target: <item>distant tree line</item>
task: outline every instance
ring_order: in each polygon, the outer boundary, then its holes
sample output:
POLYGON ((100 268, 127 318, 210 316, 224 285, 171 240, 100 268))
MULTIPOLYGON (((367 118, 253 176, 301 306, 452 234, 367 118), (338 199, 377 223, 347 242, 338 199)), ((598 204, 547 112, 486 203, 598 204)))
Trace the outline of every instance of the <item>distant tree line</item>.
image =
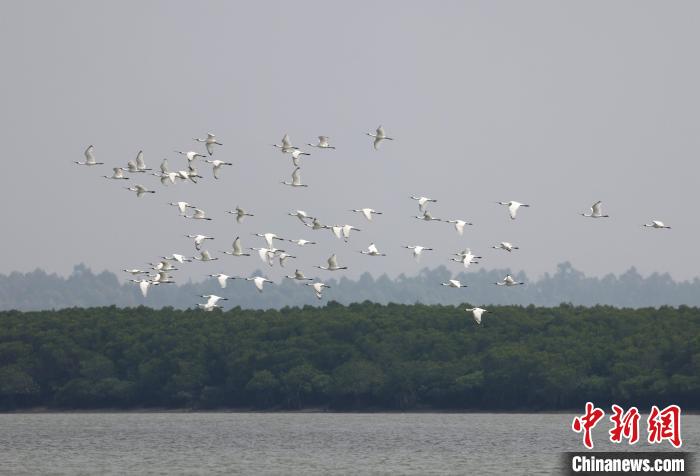
POLYGON ((132 306, 145 305, 153 308, 170 307, 185 309, 193 307, 199 300, 198 295, 214 293, 230 298, 224 304, 230 307, 239 306, 246 309, 279 309, 285 306, 323 305, 330 299, 346 305, 367 300, 378 303, 427 304, 457 304, 463 300, 478 300, 477 304, 557 306, 561 303, 590 306, 598 304, 634 308, 667 305, 684 305, 700 306, 700 279, 676 282, 667 274, 653 274, 644 278, 633 268, 620 276, 610 275, 601 278, 587 277, 567 263, 561 263, 554 274, 548 274, 536 281, 532 281, 523 273, 516 273, 515 277, 528 285, 507 289, 491 284, 502 279, 510 270, 505 269, 487 270, 483 269, 457 274, 456 278, 469 285, 468 289, 460 292, 438 285, 455 275, 443 266, 433 269, 423 269, 417 276, 400 275, 393 280, 385 275, 376 278, 366 272, 356 280, 344 278, 323 281, 333 287, 325 293, 325 300, 317 301, 310 289, 288 279, 266 287, 264 293, 258 293, 248 281, 231 281, 223 291, 213 278, 200 282, 161 286, 150 290, 145 300, 133 283, 121 283, 115 274, 106 271, 96 274, 83 265, 76 266, 72 274, 65 278, 39 270, 28 273, 14 272, 8 275, 0 275, 0 310, 38 310, 59 309, 76 306, 84 307, 107 306, 132 306))
POLYGON ((362 303, 346 306, 332 301, 323 307, 286 307, 279 310, 233 310, 207 313, 197 310, 100 307, 34 312, 0 311, 0 410, 42 406, 67 409, 132 408, 212 408, 294 409, 316 407, 340 410, 396 409, 489 410, 538 410, 581 409, 588 399, 601 406, 613 403, 641 408, 676 403, 687 409, 700 409, 700 308, 621 309, 604 306, 588 308, 563 305, 553 308, 509 306, 493 306, 478 327, 463 307, 362 303))

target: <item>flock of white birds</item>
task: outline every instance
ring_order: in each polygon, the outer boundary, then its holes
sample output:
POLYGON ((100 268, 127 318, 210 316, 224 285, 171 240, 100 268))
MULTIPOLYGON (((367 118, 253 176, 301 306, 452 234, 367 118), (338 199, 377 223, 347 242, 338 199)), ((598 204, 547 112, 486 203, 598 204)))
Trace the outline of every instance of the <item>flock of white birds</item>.
MULTIPOLYGON (((196 184, 204 177, 198 174, 196 166, 199 160, 211 165, 214 179, 218 179, 223 168, 234 164, 213 158, 216 149, 222 145, 213 133, 208 133, 206 138, 194 138, 195 142, 204 144, 207 155, 192 151, 174 151, 187 160, 186 169, 171 171, 167 158, 162 161, 159 172, 154 172, 146 166, 143 152, 139 151, 135 159, 128 161, 127 167, 114 167, 112 175, 102 177, 112 180, 128 180, 148 173, 159 178, 163 186, 189 181, 196 184)), ((142 295, 146 297, 150 287, 175 283, 172 272, 177 270, 176 266, 193 261, 214 261, 219 259, 203 248, 207 241, 215 238, 202 234, 188 234, 198 254, 191 257, 180 254, 163 256, 148 269, 123 269, 133 277, 130 281, 138 284, 142 295)), ((248 257, 252 255, 245 251, 255 251, 265 264, 273 267, 276 261, 283 268, 287 260, 297 258, 284 250, 276 247, 277 242, 287 241, 301 247, 318 244, 314 241, 305 239, 286 239, 272 232, 252 234, 264 239, 264 246, 244 248, 240 236, 236 236, 230 249, 220 253, 234 257, 248 257)), ((301 210, 296 210, 287 214, 296 218, 311 231, 330 230, 335 237, 347 243, 352 231, 361 231, 350 224, 336 225, 322 224, 318 217, 301 210)), ((290 155, 294 166, 290 181, 282 181, 281 184, 292 187, 308 187, 301 179, 301 157, 311 154, 293 145, 289 136, 285 134, 280 144, 274 144, 282 153, 290 155)), ((434 217, 428 210, 429 204, 438 200, 423 196, 411 196, 418 204, 419 214, 414 218, 426 221, 440 221, 453 224, 459 235, 463 235, 465 227, 473 224, 461 219, 448 220, 434 217)), ((185 201, 169 203, 178 209, 181 216, 193 221, 205 221, 212 220, 203 209, 185 201)), ((240 279, 252 282, 258 291, 263 292, 265 283, 274 284, 264 276, 242 277, 216 273, 208 276, 216 279, 221 289, 226 288, 228 280, 240 279)), ((318 299, 322 299, 324 290, 331 287, 320 281, 306 277, 302 270, 296 269, 294 273, 285 277, 308 285, 318 299)), ((463 264, 464 268, 479 263, 480 256, 475 255, 468 248, 453 254, 451 260, 463 264)), ((214 294, 201 295, 206 301, 197 305, 206 312, 223 307, 218 303, 229 299, 214 294)), ((368 132, 367 136, 373 138, 373 147, 377 151, 383 141, 394 141, 380 125, 374 133, 368 132)), ((496 202, 507 208, 510 219, 515 220, 521 207, 529 207, 529 204, 511 200, 496 202)), ((318 269, 326 271, 341 271, 349 268, 340 265, 334 252, 326 261, 327 266, 317 265, 318 269)), ((105 165, 96 160, 92 144, 85 151, 85 161, 75 161, 77 165, 90 166, 105 165)), ((603 213, 601 200, 591 205, 590 212, 580 214, 588 218, 609 218, 603 213)), ((384 214, 372 208, 366 207, 350 210, 362 214, 368 222, 372 222, 374 216, 384 214)), ((140 197, 155 193, 139 183, 125 188, 140 197)), ((402 247, 411 250, 414 259, 418 260, 424 251, 433 251, 433 248, 417 245, 407 245, 402 247)), ((317 144, 307 143, 311 147, 328 150, 334 150, 327 136, 319 136, 317 144)), ((240 224, 247 217, 256 216, 241 208, 226 212, 235 216, 236 222, 240 224)), ((526 284, 515 280, 512 275, 507 275, 494 285, 512 287, 526 284)), ((374 257, 387 256, 380 251, 375 243, 371 243, 361 254, 374 257)), ((478 307, 464 309, 471 313, 475 322, 481 324, 483 315, 488 310, 478 307)), ((500 242, 492 248, 511 252, 520 248, 509 242, 500 242)), ((468 286, 456 279, 450 279, 440 285, 452 288, 464 288, 468 286)), ((642 226, 659 229, 671 229, 658 219, 642 226)))

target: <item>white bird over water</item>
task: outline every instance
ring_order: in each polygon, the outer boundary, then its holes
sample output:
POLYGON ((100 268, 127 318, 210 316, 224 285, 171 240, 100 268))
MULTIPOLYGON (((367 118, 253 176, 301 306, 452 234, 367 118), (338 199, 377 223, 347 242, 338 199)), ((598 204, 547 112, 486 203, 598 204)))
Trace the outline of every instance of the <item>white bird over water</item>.
POLYGON ((301 181, 300 168, 296 167, 293 172, 292 175, 292 181, 290 182, 283 181, 282 184, 287 185, 294 187, 308 187, 308 185, 304 184, 303 185, 301 181))
POLYGON ((459 280, 451 279, 446 282, 440 284, 443 286, 446 286, 454 288, 465 288, 468 286, 464 284, 462 284, 459 280))
POLYGON ((467 225, 472 226, 473 224, 469 222, 467 222, 463 220, 455 219, 457 220, 445 220, 445 222, 454 224, 455 228, 461 237, 462 234, 463 236, 464 229, 466 224, 467 225))
POLYGON ((591 210, 589 214, 584 213, 580 214, 585 217, 598 218, 609 217, 609 215, 606 215, 602 214, 602 201, 597 201, 591 206, 591 210))
POLYGON ((290 138, 288 134, 285 134, 283 137, 280 145, 276 144, 273 144, 273 146, 280 149, 284 153, 288 153, 298 149, 299 148, 292 146, 290 138))
POLYGON ((313 283, 307 283, 306 285, 312 287, 314 291, 317 298, 320 299, 322 298, 322 293, 324 288, 329 288, 331 287, 321 282, 315 282, 313 283))
POLYGON ((296 269, 294 275, 287 275, 286 278, 302 281, 306 280, 310 281, 314 281, 312 280, 314 279, 305 277, 304 273, 298 269, 296 269))
POLYGON ((236 237, 233 242, 232 247, 232 251, 223 251, 221 252, 228 255, 237 256, 250 256, 250 254, 246 253, 243 252, 243 249, 241 243, 240 237, 236 237))
POLYGON ((426 207, 429 202, 433 202, 434 203, 438 201, 435 199, 430 198, 422 196, 411 196, 410 198, 418 201, 419 209, 421 212, 425 211, 426 207))
POLYGON ((501 249, 510 252, 512 252, 512 250, 517 250, 520 248, 508 242, 501 242, 497 245, 492 246, 492 248, 497 249, 501 249))
POLYGON ((131 191, 136 193, 137 197, 141 198, 140 197, 147 193, 156 193, 155 191, 149 190, 144 187, 144 186, 137 184, 131 187, 126 187, 127 190, 131 191))
POLYGON ((195 206, 188 203, 188 202, 183 201, 179 201, 177 202, 170 202, 169 205, 178 207, 180 214, 184 216, 186 214, 187 208, 196 208, 195 206))
POLYGON ((203 155, 193 151, 184 152, 180 151, 174 151, 177 153, 186 157, 188 161, 188 163, 192 163, 197 158, 205 158, 207 157, 203 155))
POLYGON ((307 145, 318 148, 327 149, 335 149, 335 147, 330 145, 329 142, 329 137, 327 136, 318 136, 318 142, 317 144, 313 144, 309 143, 307 145))
POLYGON ((234 211, 227 211, 228 214, 232 214, 236 215, 235 220, 236 218, 236 222, 240 224, 246 216, 254 216, 254 214, 247 213, 245 210, 237 206, 234 211))
POLYGON ((349 268, 345 267, 342 267, 338 265, 337 260, 336 254, 332 254, 327 261, 328 265, 327 267, 319 266, 314 266, 319 269, 332 271, 341 270, 345 270, 349 268))
POLYGON ((474 321, 478 324, 481 324, 482 320, 482 315, 488 311, 484 309, 477 307, 475 308, 466 308, 465 311, 470 312, 472 313, 474 321))
POLYGON ((185 215, 183 215, 183 217, 191 219, 202 220, 212 220, 212 218, 207 218, 205 212, 201 209, 195 208, 193 215, 189 216, 185 215))
POLYGON ((515 219, 517 214, 518 209, 521 207, 528 207, 531 205, 521 203, 516 201, 509 201, 505 202, 497 202, 498 204, 503 205, 507 205, 508 207, 509 214, 511 219, 515 219))
POLYGON ((292 161, 294 166, 297 167, 301 164, 300 163, 301 156, 305 155, 308 156, 312 154, 305 152, 303 152, 299 149, 295 149, 291 151, 292 161))
POLYGON ((208 133, 206 138, 202 139, 196 138, 192 139, 201 143, 205 143, 206 150, 210 156, 213 154, 214 149, 214 145, 218 145, 220 146, 224 144, 217 142, 214 134, 208 133))
POLYGON ((199 234, 193 235, 195 234, 189 234, 184 236, 194 239, 195 247, 198 251, 199 251, 202 244, 206 240, 212 240, 215 238, 205 235, 199 234))
POLYGON ((378 150, 380 143, 384 140, 394 140, 393 138, 386 136, 385 132, 381 124, 376 130, 375 134, 369 133, 369 132, 365 134, 374 138, 373 146, 375 150, 378 150))
POLYGON ((124 176, 124 171, 123 169, 119 167, 115 167, 114 169, 113 167, 113 175, 111 176, 103 176, 104 178, 111 179, 128 179, 130 178, 124 176))
POLYGON ((362 208, 360 209, 354 209, 350 211, 355 212, 359 212, 363 214, 365 218, 369 221, 372 221, 372 217, 374 214, 379 215, 383 214, 371 208, 362 208))
POLYGON ((91 166, 98 165, 105 165, 101 162, 96 162, 93 152, 95 151, 93 145, 89 145, 84 153, 86 159, 85 162, 75 161, 76 164, 81 165, 91 166))
POLYGON ((409 249, 413 250, 413 256, 418 262, 423 251, 433 251, 433 249, 418 245, 412 245, 410 246, 403 246, 403 248, 409 249))
POLYGON ((652 220, 650 224, 646 224, 642 225, 645 227, 649 227, 659 229, 671 229, 671 227, 666 225, 661 221, 656 220, 652 220))
POLYGON ((218 173, 222 166, 231 166, 234 164, 229 162, 225 162, 221 160, 211 160, 207 159, 204 161, 212 165, 213 175, 215 179, 218 179, 218 173))
POLYGON ((373 243, 368 246, 367 251, 363 250, 359 253, 371 256, 386 256, 386 254, 382 253, 379 252, 375 244, 373 243))
POLYGON ((209 276, 217 279, 219 284, 222 289, 227 287, 227 280, 232 279, 234 279, 230 276, 222 273, 217 273, 219 274, 210 274, 209 276))
POLYGON ((507 286, 507 287, 519 285, 523 285, 526 283, 522 282, 519 282, 515 281, 513 277, 509 274, 502 281, 494 283, 495 284, 499 286, 507 286))

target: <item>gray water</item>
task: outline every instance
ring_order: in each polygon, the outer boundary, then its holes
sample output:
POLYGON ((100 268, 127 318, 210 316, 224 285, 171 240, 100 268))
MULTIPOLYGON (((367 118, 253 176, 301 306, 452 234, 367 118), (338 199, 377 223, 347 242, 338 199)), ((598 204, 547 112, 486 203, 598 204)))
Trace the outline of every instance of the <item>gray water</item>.
MULTIPOLYGON (((53 414, 0 414, 0 474, 16 475, 175 474, 340 474, 559 474, 561 469, 560 452, 583 450, 580 436, 570 429, 572 414, 382 414, 303 413, 57 413, 53 414)), ((607 415, 594 430, 595 450, 642 451, 651 449, 647 443, 612 445, 607 440, 607 415)), ((683 451, 698 451, 700 444, 700 415, 684 415, 682 422, 683 451)), ((640 420, 640 440, 646 440, 645 417, 640 420)), ((652 450, 672 450, 665 442, 652 450)))

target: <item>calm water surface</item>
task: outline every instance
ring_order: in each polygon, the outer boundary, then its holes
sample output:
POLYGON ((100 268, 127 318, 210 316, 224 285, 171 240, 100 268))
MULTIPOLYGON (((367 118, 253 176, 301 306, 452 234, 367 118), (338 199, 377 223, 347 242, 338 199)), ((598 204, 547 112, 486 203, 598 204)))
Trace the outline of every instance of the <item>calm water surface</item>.
MULTIPOLYGON (((60 414, 0 414, 0 475, 49 474, 62 475, 129 474, 339 474, 559 474, 559 453, 582 450, 580 436, 570 430, 571 414, 397 414, 273 413, 64 413, 60 414)), ((700 444, 700 415, 683 416, 684 451, 698 451, 700 444)), ((646 442, 632 446, 607 444, 608 416, 594 431, 596 450, 646 450, 646 442)), ((664 444, 654 449, 671 449, 670 445, 664 444)), ((645 428, 640 425, 642 439, 646 437, 645 428)))

